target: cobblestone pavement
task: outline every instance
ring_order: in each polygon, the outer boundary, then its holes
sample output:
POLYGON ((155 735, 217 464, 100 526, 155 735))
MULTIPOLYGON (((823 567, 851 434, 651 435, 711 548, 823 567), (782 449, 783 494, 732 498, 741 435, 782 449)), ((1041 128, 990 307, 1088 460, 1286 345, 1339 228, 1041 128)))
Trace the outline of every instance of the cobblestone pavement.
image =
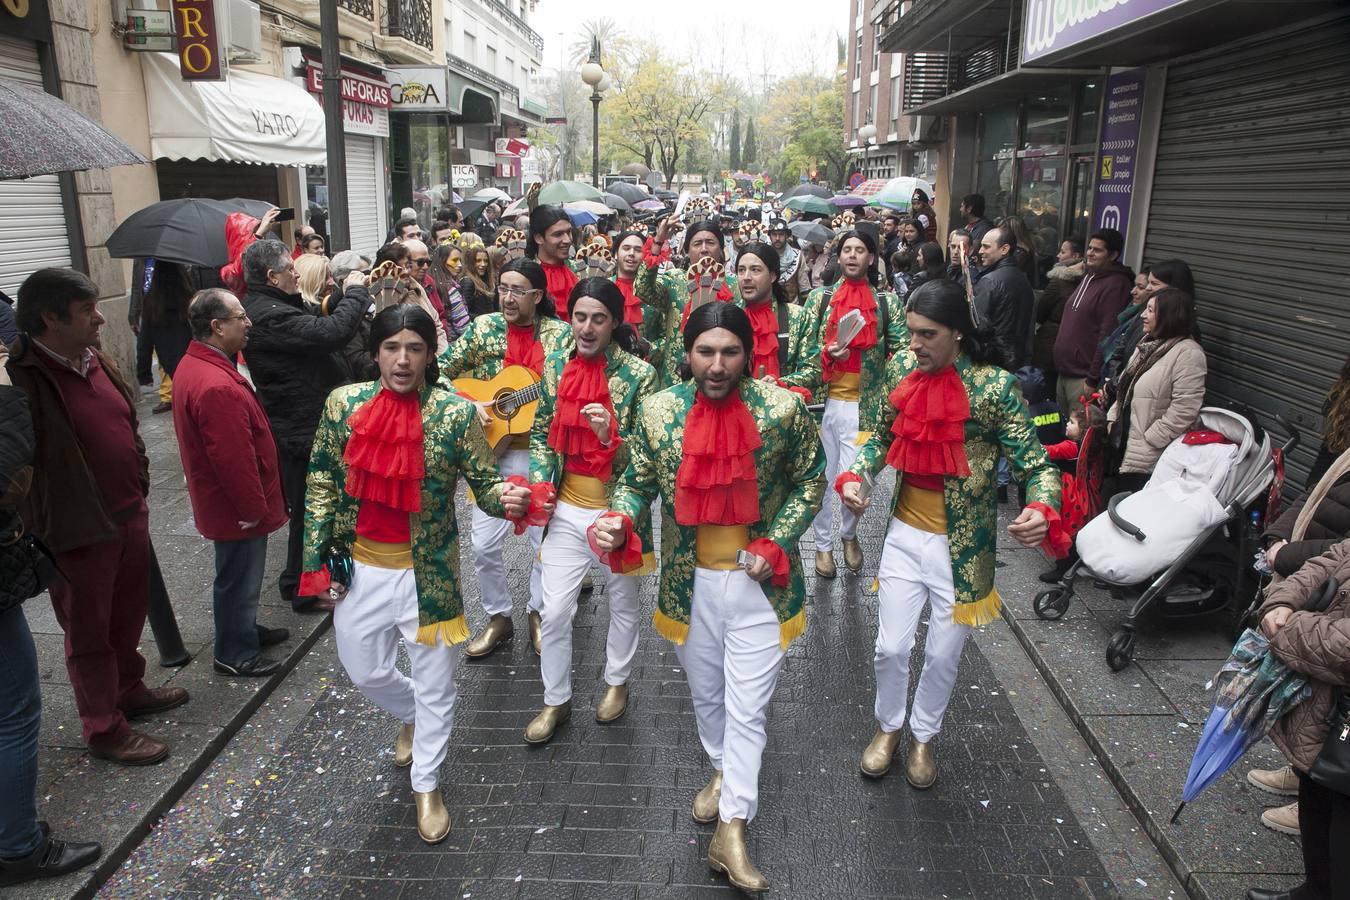
MULTIPOLYGON (((417 837, 406 773, 391 764, 395 724, 350 686, 327 634, 99 893, 107 897, 690 897, 732 893, 704 863, 711 830, 689 820, 689 800, 707 776, 683 673, 669 644, 644 628, 628 714, 615 725, 599 726, 590 713, 599 688, 606 616, 602 589, 578 613, 575 657, 576 713, 546 748, 526 747, 520 733, 542 702, 542 690, 518 600, 517 639, 484 662, 460 662, 456 721, 441 785, 455 825, 444 844, 427 848, 417 837)), ((871 648, 875 633, 876 598, 868 593, 885 517, 872 513, 860 533, 869 557, 865 573, 828 582, 809 579, 808 633, 790 651, 769 714, 770 738, 761 779, 760 814, 750 827, 751 852, 781 897, 1168 897, 1182 894, 1000 621, 967 645, 957 689, 938 744, 939 782, 923 794, 908 787, 898 767, 880 783, 858 775, 858 756, 873 732, 871 648)), ((508 553, 515 595, 523 597, 524 541, 516 538, 508 553)), ((467 585, 471 625, 483 620, 474 585, 467 585)), ((655 581, 644 582, 644 618, 652 612, 655 581)))

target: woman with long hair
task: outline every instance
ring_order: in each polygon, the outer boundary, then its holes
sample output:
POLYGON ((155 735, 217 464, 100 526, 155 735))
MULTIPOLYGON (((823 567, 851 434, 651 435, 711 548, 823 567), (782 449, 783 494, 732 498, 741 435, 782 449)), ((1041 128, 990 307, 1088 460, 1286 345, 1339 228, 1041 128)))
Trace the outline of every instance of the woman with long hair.
POLYGON ((497 311, 496 294, 496 276, 488 249, 479 243, 478 245, 464 252, 464 262, 460 279, 460 291, 465 300, 470 315, 474 318, 497 311))
POLYGON ((298 275, 298 286, 303 301, 307 309, 314 314, 322 314, 325 300, 331 292, 334 286, 328 258, 317 254, 303 253, 294 259, 294 265, 298 275))

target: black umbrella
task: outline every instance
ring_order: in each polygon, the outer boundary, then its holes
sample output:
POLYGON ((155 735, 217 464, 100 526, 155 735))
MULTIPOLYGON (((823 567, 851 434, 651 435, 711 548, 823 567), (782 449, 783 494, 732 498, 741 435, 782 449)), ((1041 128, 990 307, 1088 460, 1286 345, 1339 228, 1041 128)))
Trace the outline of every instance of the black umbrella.
POLYGON ((10 79, 0 78, 0 120, 5 124, 0 130, 0 179, 24 178, 38 175, 147 163, 147 159, 99 125, 62 100, 35 87, 10 79))
POLYGON ((675 191, 662 189, 655 190, 655 198, 662 200, 675 200, 679 198, 679 193, 675 191))
POLYGON ((229 262, 225 230, 226 217, 233 212, 243 212, 260 220, 273 205, 263 201, 236 199, 222 201, 197 198, 185 198, 158 202, 135 212, 120 224, 108 239, 107 250, 113 258, 132 258, 151 257, 193 266, 219 267, 229 262))
POLYGON ((626 182, 617 182, 608 185, 607 192, 619 196, 629 204, 633 204, 652 199, 652 195, 637 185, 626 182))
POLYGON ((466 220, 477 217, 487 205, 489 201, 485 199, 475 199, 469 198, 456 205, 466 220))
POLYGON ((834 232, 820 222, 799 220, 792 222, 788 227, 799 242, 825 246, 834 236, 834 232))
POLYGON ((785 200, 798 196, 814 196, 823 198, 828 200, 833 198, 833 192, 826 188, 815 184, 807 183, 797 185, 784 192, 780 199, 785 200))
POLYGON ((631 212, 631 205, 625 198, 618 194, 609 192, 602 192, 602 203, 618 212, 631 212))

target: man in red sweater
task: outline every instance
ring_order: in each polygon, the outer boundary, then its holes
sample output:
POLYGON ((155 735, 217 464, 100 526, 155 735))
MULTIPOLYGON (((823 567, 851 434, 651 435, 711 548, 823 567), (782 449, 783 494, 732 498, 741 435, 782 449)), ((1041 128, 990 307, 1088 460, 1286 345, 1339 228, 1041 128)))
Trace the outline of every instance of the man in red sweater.
POLYGON ((20 332, 8 370, 14 385, 25 392, 33 419, 36 444, 32 486, 20 509, 25 526, 55 553, 63 576, 49 589, 56 616, 66 633, 66 664, 86 740, 93 756, 126 765, 146 765, 161 762, 170 753, 167 744, 129 727, 129 718, 157 713, 187 703, 189 693, 181 687, 149 689, 144 683, 145 660, 137 649, 147 615, 149 554, 148 459, 137 429, 134 394, 109 357, 97 349, 103 317, 98 310, 98 289, 85 275, 69 269, 46 268, 33 273, 20 287, 16 317, 20 332))
POLYGON ((1053 356, 1058 383, 1056 400, 1062 411, 1077 408, 1079 396, 1089 387, 1094 387, 1102 364, 1101 343, 1116 326, 1118 316, 1130 301, 1133 274, 1118 262, 1125 242, 1119 231, 1107 228, 1093 233, 1086 244, 1085 276, 1065 303, 1062 320, 1054 343, 1053 356))
POLYGON ((247 344, 251 323, 238 298, 223 289, 206 289, 194 296, 187 314, 194 337, 178 370, 174 416, 180 455, 197 528, 203 536, 214 543, 216 572, 213 593, 215 633, 214 668, 218 673, 258 678, 274 673, 280 665, 259 655, 261 647, 282 642, 290 636, 286 629, 259 626, 256 615, 266 559, 267 536, 288 523, 278 469, 278 455, 268 419, 248 381, 237 370, 235 360, 247 344))

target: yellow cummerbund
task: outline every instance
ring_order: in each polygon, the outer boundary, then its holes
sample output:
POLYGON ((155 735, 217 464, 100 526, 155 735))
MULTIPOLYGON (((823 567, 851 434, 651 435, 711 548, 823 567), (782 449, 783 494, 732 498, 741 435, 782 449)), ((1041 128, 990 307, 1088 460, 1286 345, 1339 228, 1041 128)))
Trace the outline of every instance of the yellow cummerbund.
POLYGON ((829 384, 828 398, 840 401, 857 402, 860 396, 860 373, 838 373, 829 384))
POLYGON ((736 552, 746 548, 749 541, 747 526, 721 526, 704 524, 696 527, 696 567, 715 570, 730 570, 738 568, 736 561, 736 552))
POLYGON ((410 542, 388 543, 374 541, 358 535, 352 549, 352 558, 362 564, 385 569, 404 570, 413 568, 413 562, 410 542))
POLYGON ((947 529, 944 495, 942 491, 921 489, 902 482, 897 498, 894 514, 896 519, 919 530, 936 534, 945 534, 947 529))
POLYGON ((564 472, 558 496, 558 500, 583 509, 604 510, 609 506, 605 483, 594 477, 568 472, 564 472))

